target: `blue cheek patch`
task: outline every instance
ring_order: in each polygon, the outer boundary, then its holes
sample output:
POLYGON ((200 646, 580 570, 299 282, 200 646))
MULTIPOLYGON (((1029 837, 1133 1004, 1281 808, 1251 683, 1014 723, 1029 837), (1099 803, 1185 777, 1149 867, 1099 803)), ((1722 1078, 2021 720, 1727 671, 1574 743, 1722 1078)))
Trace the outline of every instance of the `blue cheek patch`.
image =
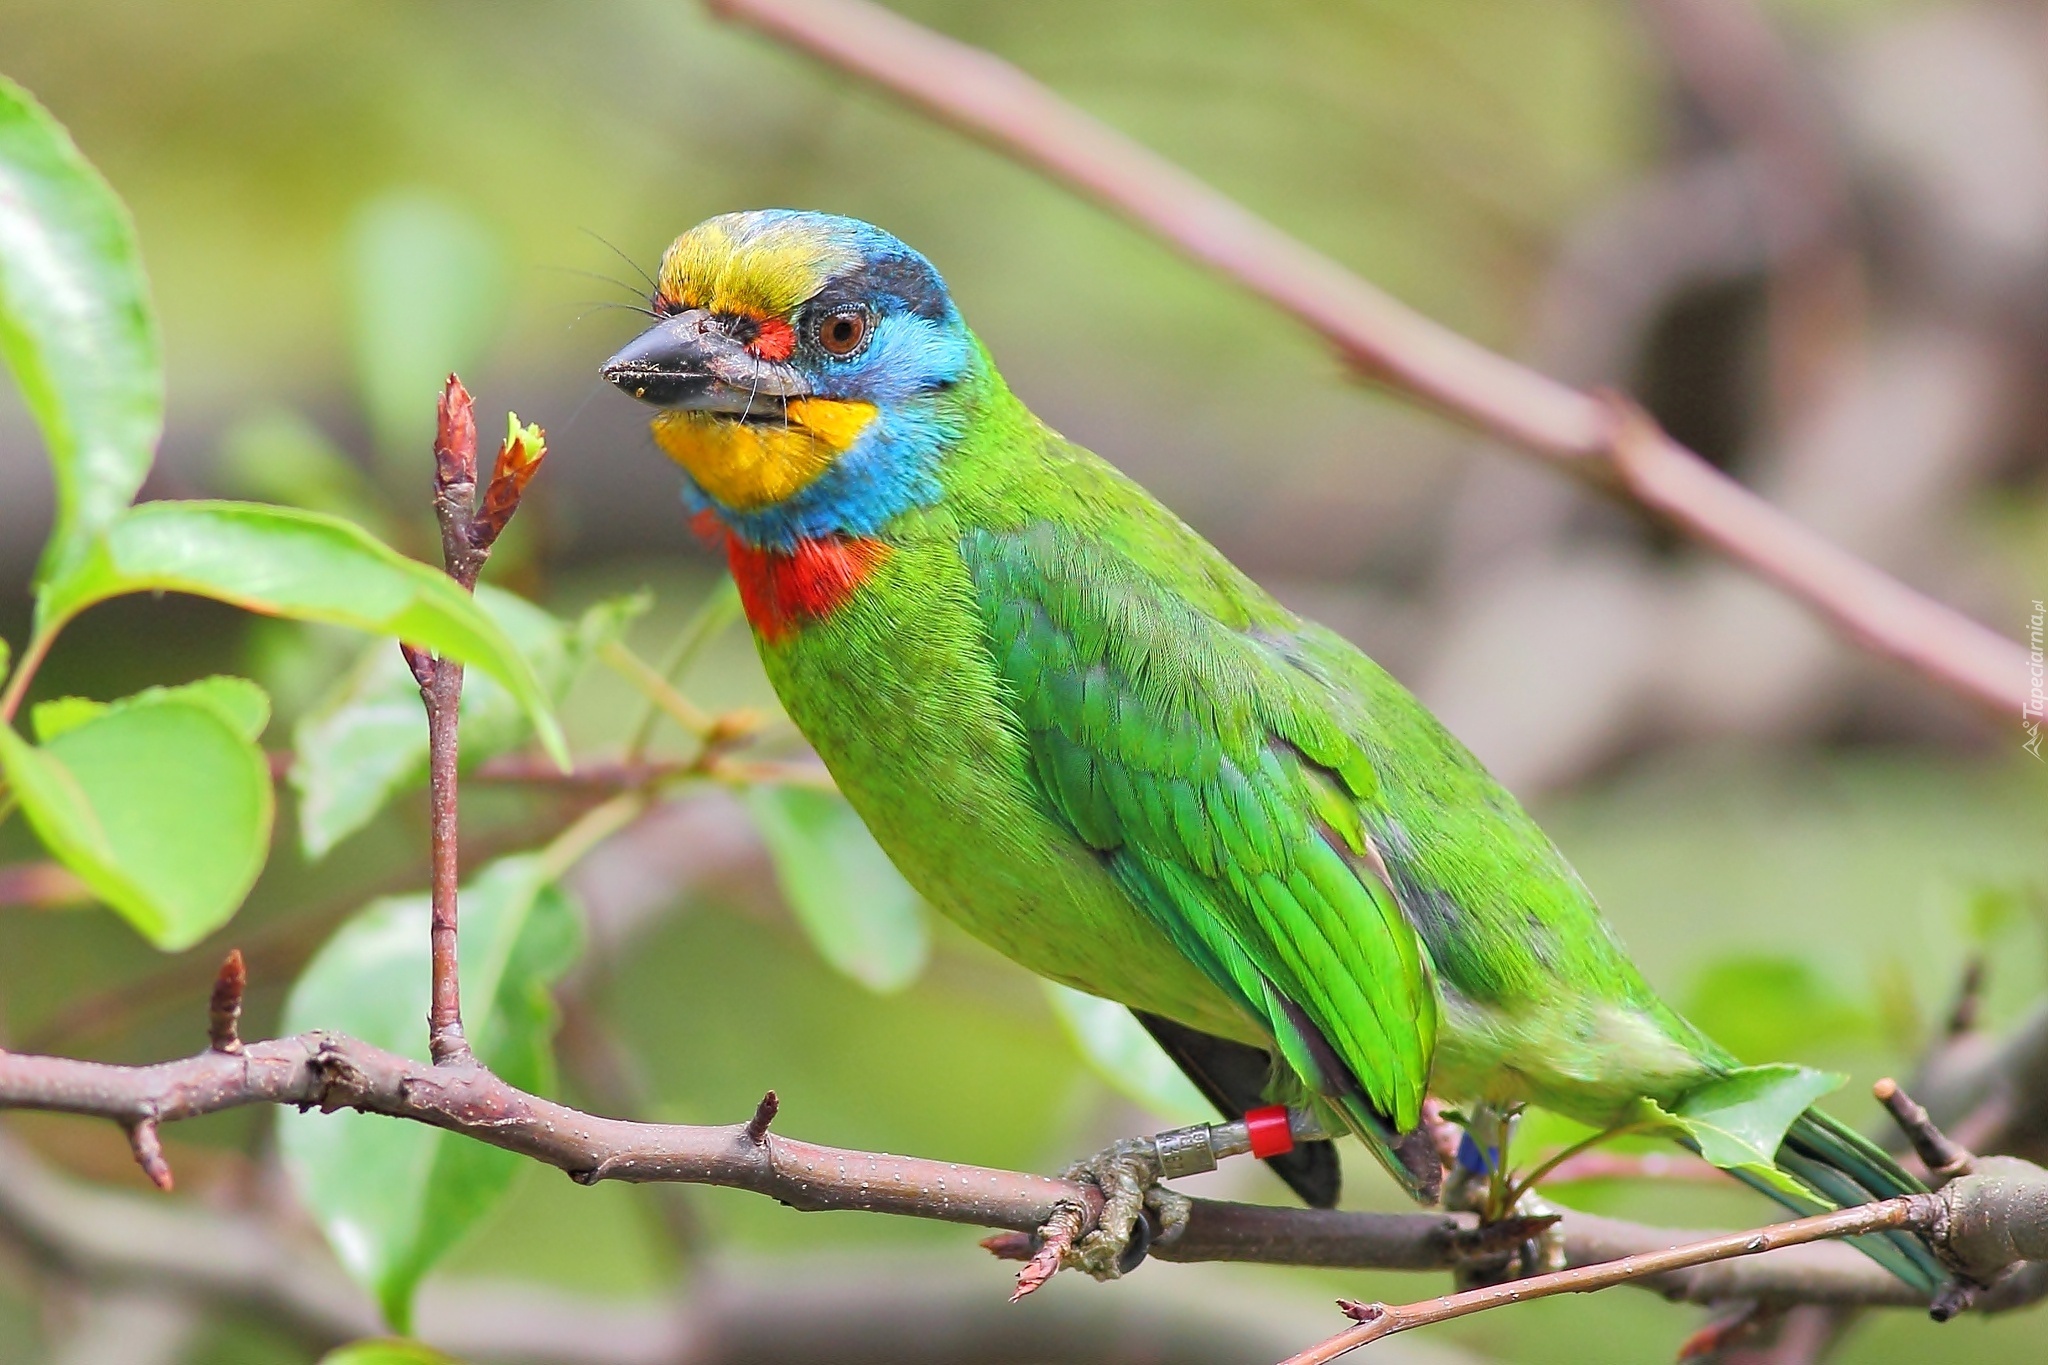
POLYGON ((964 375, 975 360, 974 349, 957 318, 944 325, 911 314, 896 312, 882 316, 866 349, 852 361, 823 363, 812 375, 814 388, 821 396, 860 399, 882 406, 909 401, 951 385, 964 375))
POLYGON ((943 492, 936 472, 946 450, 964 434, 967 416, 951 391, 979 362, 979 351, 956 315, 943 324, 900 311, 883 316, 867 348, 852 362, 825 362, 814 376, 814 391, 821 397, 856 399, 877 405, 877 417, 823 475, 784 504, 742 513, 719 505, 687 476, 683 500, 693 513, 708 509, 744 540, 759 547, 789 550, 800 540, 831 535, 874 536, 901 513, 938 502, 943 492))

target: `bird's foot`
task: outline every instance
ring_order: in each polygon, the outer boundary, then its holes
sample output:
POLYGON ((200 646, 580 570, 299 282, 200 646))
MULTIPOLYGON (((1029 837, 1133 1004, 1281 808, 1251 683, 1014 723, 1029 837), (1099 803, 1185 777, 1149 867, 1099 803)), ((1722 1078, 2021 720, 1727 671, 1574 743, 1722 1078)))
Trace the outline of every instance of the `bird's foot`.
POLYGON ((1525 1192, 1503 1217, 1482 1222, 1459 1235, 1454 1251, 1458 1263, 1455 1274, 1460 1289, 1501 1283, 1567 1268, 1560 1212, 1533 1192, 1525 1192))
MULTIPOLYGON (((1091 1229, 1069 1243, 1062 1256, 1063 1266, 1082 1270, 1100 1280, 1116 1279, 1141 1263, 1151 1247, 1153 1229, 1146 1217, 1147 1195, 1165 1192, 1158 1187, 1164 1175, 1155 1142, 1150 1138, 1122 1139, 1087 1160, 1072 1165, 1063 1173, 1066 1179, 1088 1183, 1101 1193, 1103 1202, 1091 1229)), ((1179 1217, 1184 1222, 1186 1200, 1174 1195, 1180 1204, 1179 1217)))
MULTIPOLYGON (((1167 1175, 1160 1157, 1159 1138, 1122 1139, 1091 1158, 1066 1168, 1063 1177, 1089 1186, 1097 1196, 1091 1221, 1086 1210, 1063 1204, 1031 1240, 1029 1263, 1019 1277, 1018 1298, 1033 1291, 1058 1269, 1079 1269, 1102 1281, 1119 1278, 1139 1266, 1155 1244, 1173 1241, 1187 1225, 1191 1200, 1159 1184, 1167 1175)), ((1003 1238, 984 1243, 1000 1255, 1017 1254, 1003 1238)))

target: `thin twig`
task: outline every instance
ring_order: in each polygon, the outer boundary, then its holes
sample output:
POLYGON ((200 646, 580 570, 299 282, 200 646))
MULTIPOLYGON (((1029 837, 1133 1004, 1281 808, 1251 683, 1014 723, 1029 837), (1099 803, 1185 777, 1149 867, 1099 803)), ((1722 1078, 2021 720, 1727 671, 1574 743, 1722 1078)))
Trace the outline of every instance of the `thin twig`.
POLYGON ((30 684, 54 642, 56 633, 53 628, 33 632, 7 680, 4 691, 0 691, 0 724, 11 724, 30 684))
POLYGON ((1585 1155, 1609 1141, 1641 1131, 1649 1125, 1643 1124, 1628 1124, 1594 1133, 1554 1153, 1512 1184, 1503 1198, 1498 1201, 1498 1207, 1503 1210, 1513 1209, 1523 1197, 1571 1159, 1585 1155))
POLYGON ((1670 1249, 1479 1288, 1406 1305, 1339 1303, 1358 1321, 1354 1326, 1289 1359, 1282 1365, 1324 1365, 1349 1351, 1391 1335, 1512 1304, 1569 1293, 1591 1292, 1660 1274, 1805 1243, 1891 1230, 1932 1228, 1943 1211, 1939 1202, 1930 1195, 1912 1195, 1690 1243, 1670 1249))
POLYGON ((1015 1304, 1033 1293, 1056 1274, 1073 1245, 1087 1230, 1091 1221, 1086 1204, 1061 1204, 1040 1230, 1036 1246, 1018 1273, 1010 1301, 1015 1304))
MULTIPOLYGON (((455 660, 430 657, 408 646, 401 646, 420 686, 429 732, 429 803, 431 863, 431 993, 428 1025, 430 1054, 436 1062, 459 1061, 470 1056, 461 1018, 458 953, 459 823, 459 722, 464 668, 455 660)), ((479 551, 472 538, 477 471, 473 402, 457 378, 451 374, 440 399, 434 457, 434 509, 440 526, 446 570, 459 585, 472 592, 488 550, 479 551)))
POLYGON ((1987 964, 1984 954, 1980 951, 1973 953, 1966 959, 1959 982, 1956 997, 1945 1027, 1945 1038, 1951 1041, 1977 1031, 1987 974, 1987 964))
POLYGON ((1695 1156, 1678 1152, 1656 1152, 1623 1154, 1592 1151, 1579 1154, 1559 1163, 1543 1180, 1545 1189, 1571 1184, 1621 1180, 1699 1183, 1725 1183, 1731 1179, 1726 1172, 1695 1156))
POLYGON ((613 639, 600 646, 597 657, 641 693, 645 701, 668 715, 676 724, 701 741, 707 741, 715 731, 716 718, 692 702, 671 684, 661 671, 620 642, 613 639))
POLYGON ((163 1150, 156 1120, 152 1118, 142 1118, 126 1127, 135 1161, 158 1189, 167 1193, 174 1189, 174 1178, 163 1150))
MULTIPOLYGON (((736 586, 730 576, 720 579, 687 620, 657 670, 658 674, 670 687, 678 690, 692 663, 700 652, 740 615, 740 604, 736 586)), ((644 757, 652 740, 661 709, 650 696, 644 700, 640 716, 631 730, 625 750, 628 761, 633 762, 644 757)))
POLYGON ((1931 1184, 1937 1187, 1971 1171, 1975 1162, 1973 1154, 1949 1138, 1933 1121, 1927 1110, 1916 1102, 1892 1078, 1883 1078, 1873 1085, 1873 1094, 1886 1109, 1928 1169, 1931 1184))
MULTIPOLYGON (((459 845, 459 720, 465 670, 453 659, 430 657, 406 644, 403 653, 420 686, 429 731, 429 803, 431 838, 431 992, 429 1016, 429 1055, 437 1062, 462 1062, 471 1056, 461 1020, 458 951, 458 898, 461 869, 459 845)), ((525 489, 546 455, 539 429, 514 426, 499 451, 481 512, 478 508, 478 467, 473 399, 454 374, 449 375, 438 403, 434 458, 434 510, 440 530, 446 572, 464 591, 472 593, 494 542, 516 512, 525 489)))
MULTIPOLYGON (((0 866, 0 908, 60 909, 93 902, 96 898, 90 888, 67 868, 53 860, 0 866)), ((0 794, 0 818, 4 818, 8 800, 0 794)))
POLYGON ((708 9, 887 89, 914 106, 1109 208, 1272 303, 1316 331, 1361 373, 1619 495, 1753 570, 1864 646, 2002 715, 2018 714, 2026 699, 2025 654, 2015 642, 1898 582, 1725 476, 1624 402, 1580 392, 1485 349, 1413 310, 1144 147, 1081 111, 1007 62, 862 0, 706 0, 708 9))

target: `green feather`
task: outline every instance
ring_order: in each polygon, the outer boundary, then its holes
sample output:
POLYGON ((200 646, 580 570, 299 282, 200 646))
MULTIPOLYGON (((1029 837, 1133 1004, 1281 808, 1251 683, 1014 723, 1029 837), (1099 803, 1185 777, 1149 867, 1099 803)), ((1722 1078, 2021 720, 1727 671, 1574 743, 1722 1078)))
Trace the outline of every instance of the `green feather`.
MULTIPOLYGON (((1407 691, 1346 641, 1288 612, 1137 486, 1035 421, 985 363, 948 394, 963 434, 939 465, 940 501, 899 515, 880 535, 890 551, 863 588, 835 612, 759 643, 776 691, 890 856, 933 905, 1020 963, 1068 985, 1280 1057, 1276 1093, 1311 1096, 1342 1117, 1411 1193, 1431 1188, 1395 1154, 1430 1092, 1457 1103, 1538 1104, 1600 1128, 1627 1118, 1645 1097, 1663 1104, 1732 1066, 1729 1057, 1655 997, 1599 914, 1592 897, 1539 828, 1407 691)), ((1812 1113, 1793 1127, 1782 1161, 1822 1204, 1896 1189, 1903 1177, 1831 1121, 1812 1113)), ((1922 1285, 1931 1273, 1917 1241, 1874 1242, 1873 1254, 1922 1285)))

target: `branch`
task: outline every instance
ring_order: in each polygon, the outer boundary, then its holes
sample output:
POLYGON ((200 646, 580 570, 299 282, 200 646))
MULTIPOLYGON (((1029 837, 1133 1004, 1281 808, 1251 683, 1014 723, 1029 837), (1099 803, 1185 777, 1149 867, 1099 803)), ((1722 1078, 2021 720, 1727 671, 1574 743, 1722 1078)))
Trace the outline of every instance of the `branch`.
MULTIPOLYGON (((436 1278, 422 1292, 417 1315, 421 1339, 464 1360, 516 1360, 525 1365, 664 1365, 821 1359, 913 1365, 946 1365, 969 1358, 998 1365, 1049 1360, 1085 1365, 1126 1360, 1130 1341, 1146 1342, 1146 1358, 1167 1365, 1218 1365, 1283 1356, 1299 1338, 1294 1323, 1310 1303, 1246 1299, 1179 1276, 1129 1283, 1118 1294, 1050 1296, 1019 1317, 989 1287, 989 1275, 953 1256, 879 1259, 870 1250, 853 1259, 720 1263, 716 1274, 694 1278, 686 1293, 647 1300, 573 1296, 538 1284, 436 1278)), ((256 1316, 317 1351, 385 1330, 375 1304, 317 1244, 304 1243, 277 1217, 109 1191, 52 1171, 29 1146, 0 1132, 0 1240, 25 1248, 41 1268, 79 1282, 92 1294, 149 1293, 191 1306, 256 1316)), ((118 1352, 84 1359, 129 1361, 118 1352)))
MULTIPOLYGON (((103 1118, 127 1126, 164 1124, 254 1103, 350 1108, 431 1124, 551 1164, 585 1185, 604 1179, 721 1185, 764 1194, 801 1211, 863 1210, 1030 1233, 1045 1225, 1061 1207, 1087 1206, 1089 1192, 1077 1183, 1019 1172, 816 1145, 741 1124, 707 1126, 637 1123, 592 1115, 516 1089, 471 1059, 430 1066, 339 1034, 313 1032, 150 1066, 128 1066, 0 1051, 0 1109, 34 1109, 103 1118)), ((1459 1265, 1475 1221, 1466 1215, 1362 1213, 1258 1206, 1196 1199, 1179 1233, 1155 1241, 1151 1254, 1169 1262, 1230 1261, 1356 1269, 1441 1270, 1459 1265)), ((1917 1305, 1908 1288, 1848 1247, 1820 1246, 1781 1251, 1736 1265, 1678 1269, 1643 1281, 1669 1298, 1708 1303, 1744 1296, 1786 1302, 1917 1305)), ((1935 1196, 1949 1212, 1949 1249, 1988 1278, 2016 1258, 2048 1258, 2048 1173, 2008 1158, 1981 1158, 1978 1173, 1953 1181, 1935 1196)), ((1658 1253, 1698 1235, 1569 1214, 1561 1225, 1569 1264, 1577 1266, 1658 1253)), ((2041 1283, 2017 1298, 2027 1302, 2048 1288, 2041 1283)))
MULTIPOLYGON (((466 1060, 471 1056, 461 1021, 458 960, 459 816, 459 720, 465 670, 454 660, 430 656, 403 643, 401 649, 420 687, 429 731, 431 862, 431 991, 429 1015, 429 1053, 437 1062, 466 1060)), ((464 591, 472 593, 494 543, 517 510, 526 487, 546 454, 538 428, 513 429, 501 446, 482 504, 478 507, 478 468, 473 399, 456 376, 450 373, 439 401, 434 456, 434 508, 441 534, 446 572, 464 591)))
POLYGON ((1915 591, 1829 541, 1710 466, 1620 399, 1586 394, 1517 364, 1424 317, 1159 156, 1084 113, 1013 66, 862 0, 705 0, 709 9, 880 86, 914 106, 1102 204, 1269 301, 1323 336, 1344 360, 1363 374, 1612 492, 1739 562, 1801 602, 1866 649, 1896 661, 2002 715, 2019 715, 2026 701, 2025 655, 2016 643, 1915 591))
POLYGON ((1665 1250, 1473 1289, 1409 1305, 1363 1304, 1340 1300, 1340 1306, 1358 1324, 1289 1359, 1282 1365, 1323 1365, 1352 1350, 1394 1334, 1474 1314, 1496 1307, 1569 1293, 1593 1292, 1657 1274, 1818 1241, 1898 1229, 1931 1232, 1945 1215, 1940 1199, 1933 1195, 1912 1195, 1742 1232, 1732 1233, 1665 1250))

